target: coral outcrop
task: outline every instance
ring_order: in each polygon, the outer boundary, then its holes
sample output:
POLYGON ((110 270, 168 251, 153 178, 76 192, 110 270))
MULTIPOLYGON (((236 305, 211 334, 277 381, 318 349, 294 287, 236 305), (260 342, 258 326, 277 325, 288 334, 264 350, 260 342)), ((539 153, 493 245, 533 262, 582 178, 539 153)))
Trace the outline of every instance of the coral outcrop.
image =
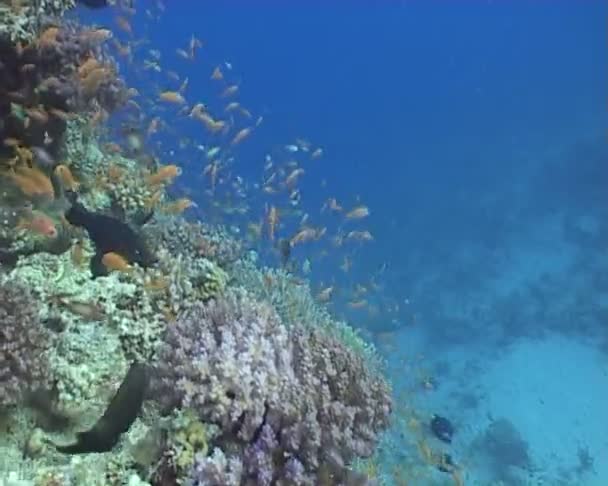
POLYGON ((193 409, 202 421, 218 426, 220 432, 211 442, 214 448, 209 456, 199 456, 191 474, 193 484, 253 484, 269 485, 279 481, 288 484, 316 485, 323 474, 342 474, 354 459, 371 455, 379 433, 387 427, 391 408, 390 388, 383 379, 368 368, 365 358, 322 330, 297 325, 287 328, 269 305, 255 301, 243 291, 231 290, 218 299, 195 307, 183 315, 168 330, 157 367, 156 393, 165 408, 180 407, 193 409), (221 469, 224 478, 233 477, 228 483, 214 482, 221 469))
POLYGON ((16 283, 0 283, 0 407, 18 404, 22 399, 24 393, 48 385, 49 380, 48 365, 48 352, 52 344, 50 334, 40 323, 37 306, 27 289, 16 283))

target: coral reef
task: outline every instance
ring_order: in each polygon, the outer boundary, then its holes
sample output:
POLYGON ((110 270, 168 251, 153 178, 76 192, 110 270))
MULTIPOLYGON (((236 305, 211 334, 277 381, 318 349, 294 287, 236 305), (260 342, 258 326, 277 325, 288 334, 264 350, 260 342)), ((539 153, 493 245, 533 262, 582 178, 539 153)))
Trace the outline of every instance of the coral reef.
POLYGON ((47 364, 48 352, 52 344, 50 335, 39 321, 38 306, 25 287, 14 282, 0 283, 0 407, 15 405, 22 400, 24 392, 47 386, 50 378, 47 364))
POLYGON ((221 432, 211 442, 215 448, 210 457, 198 457, 192 478, 194 484, 216 484, 214 477, 230 468, 230 476, 239 479, 225 484, 243 484, 247 479, 264 486, 278 480, 314 485, 324 473, 337 474, 345 470, 354 458, 371 455, 379 433, 387 426, 391 407, 390 390, 385 381, 369 369, 364 358, 321 329, 299 326, 285 327, 271 307, 255 301, 244 291, 233 289, 207 304, 194 307, 169 328, 159 356, 154 394, 166 409, 178 406, 195 409, 202 421, 217 425, 221 432))
POLYGON ((156 217, 154 222, 148 225, 147 232, 173 255, 184 254, 193 257, 205 257, 214 261, 222 267, 226 267, 235 262, 242 256, 241 243, 235 239, 222 226, 212 226, 197 222, 189 222, 182 218, 169 217, 160 215, 156 217))
MULTIPOLYGON (((159 143, 153 150, 146 145, 160 122, 159 115, 149 122, 141 107, 155 109, 148 98, 135 104, 136 90, 128 89, 107 44, 113 33, 107 29, 84 27, 62 15, 76 3, 72 0, 0 1, 0 263, 0 411, 12 425, 0 434, 0 483, 45 485, 86 484, 91 486, 165 484, 325 484, 332 478, 343 484, 364 484, 368 481, 352 471, 353 462, 370 456, 381 432, 386 428, 391 409, 390 388, 382 376, 382 361, 351 327, 335 320, 312 297, 309 286, 282 270, 260 268, 253 252, 245 257, 237 228, 188 221, 179 213, 198 204, 167 189, 183 168, 160 158, 166 154, 159 143), (155 368, 153 400, 142 405, 145 386, 137 387, 137 408, 118 386, 128 370, 146 369, 150 363, 155 368), (110 139, 115 129, 130 136, 124 147, 110 139), (105 124, 110 114, 127 105, 115 124, 105 124), (74 438, 105 439, 97 443, 73 442, 74 438), (95 450, 109 454, 81 454, 95 450), (120 419, 106 411, 116 409, 120 419)), ((203 170, 213 188, 228 181, 218 176, 219 160, 203 170)), ((128 19, 117 16, 118 26, 131 36, 128 19)), ((121 56, 132 47, 113 39, 121 56)), ((206 157, 222 152, 219 146, 206 150, 206 157)), ((132 14, 130 7, 120 4, 126 16, 132 14)), ((197 45, 193 36, 190 49, 192 56, 197 45)), ((246 186, 239 176, 235 187, 246 186)))

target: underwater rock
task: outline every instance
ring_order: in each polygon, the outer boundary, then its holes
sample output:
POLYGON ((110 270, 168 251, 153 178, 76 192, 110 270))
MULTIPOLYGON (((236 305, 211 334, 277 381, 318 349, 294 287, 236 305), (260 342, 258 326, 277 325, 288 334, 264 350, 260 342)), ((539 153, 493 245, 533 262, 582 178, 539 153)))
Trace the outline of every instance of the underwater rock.
POLYGON ((123 433, 127 431, 135 420, 141 409, 147 387, 148 377, 146 366, 142 364, 133 363, 121 385, 103 415, 91 429, 77 434, 77 442, 65 446, 55 445, 56 449, 60 452, 68 454, 74 454, 110 451, 116 444, 123 433))
POLYGON ((451 422, 447 418, 437 415, 433 415, 430 424, 431 429, 434 435, 440 440, 447 443, 451 443, 454 432, 454 428, 451 422))
POLYGON ((66 212, 65 217, 70 224, 86 229, 95 246, 96 252, 91 261, 90 268, 94 277, 107 275, 107 270, 102 262, 103 255, 107 253, 116 253, 123 257, 130 263, 136 263, 145 268, 156 262, 156 258, 148 248, 142 236, 140 235, 126 223, 114 217, 89 211, 74 199, 71 208, 66 212))

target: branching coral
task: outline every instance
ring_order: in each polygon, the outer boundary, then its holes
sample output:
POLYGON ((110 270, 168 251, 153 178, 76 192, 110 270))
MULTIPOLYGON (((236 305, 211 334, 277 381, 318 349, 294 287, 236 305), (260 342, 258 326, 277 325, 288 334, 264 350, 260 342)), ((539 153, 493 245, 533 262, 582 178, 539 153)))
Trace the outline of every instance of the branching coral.
POLYGON ((160 362, 170 366, 160 365, 159 396, 170 401, 164 405, 178 404, 196 409, 204 421, 215 423, 228 430, 238 427, 238 436, 249 441, 264 419, 265 403, 277 403, 282 389, 290 380, 290 361, 287 331, 269 307, 255 303, 242 293, 230 292, 224 297, 194 308, 168 328, 165 343, 160 352, 160 362))
MULTIPOLYGON (((269 305, 253 301, 245 292, 234 290, 217 300, 193 308, 168 329, 157 367, 156 393, 165 407, 181 406, 195 409, 202 421, 219 425, 221 432, 213 441, 216 451, 209 457, 199 456, 192 474, 193 484, 216 484, 210 475, 238 463, 242 473, 238 480, 227 484, 244 484, 249 481, 268 486, 278 480, 299 484, 317 484, 323 474, 342 474, 354 458, 371 456, 379 433, 387 427, 391 408, 390 389, 382 377, 369 368, 366 359, 323 330, 295 325, 287 329, 269 305)), ((233 477, 238 468, 230 467, 233 477)))
POLYGON ((38 313, 38 307, 26 289, 15 283, 0 283, 0 406, 14 405, 20 401, 24 392, 46 385, 49 379, 47 361, 49 348, 51 344, 51 337, 40 323, 38 313))

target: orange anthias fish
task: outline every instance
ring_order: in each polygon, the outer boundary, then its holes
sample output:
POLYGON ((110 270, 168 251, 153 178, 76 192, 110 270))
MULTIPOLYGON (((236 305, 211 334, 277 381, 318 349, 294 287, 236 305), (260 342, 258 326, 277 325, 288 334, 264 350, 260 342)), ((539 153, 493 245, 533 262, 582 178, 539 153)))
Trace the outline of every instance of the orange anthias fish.
POLYGON ((346 219, 361 219, 367 217, 370 213, 369 209, 365 206, 359 206, 357 207, 356 207, 346 214, 346 219))
POLYGON ((118 27, 125 32, 130 35, 132 35, 133 31, 130 22, 125 18, 121 16, 117 16, 115 20, 118 27))
POLYGON ((25 196, 32 197, 42 197, 50 199, 54 199, 54 191, 52 183, 48 176, 38 169, 33 167, 19 167, 12 171, 5 172, 5 174, 22 192, 25 196))
POLYGON ((64 164, 60 164, 55 168, 54 172, 61 182, 64 188, 73 191, 78 191, 80 184, 77 182, 68 166, 64 164))
POLYGON ((314 240, 318 237, 318 232, 316 229, 308 227, 309 228, 304 228, 299 231, 291 238, 290 242, 291 248, 298 244, 314 240))
POLYGON ((234 95, 238 92, 239 88, 238 85, 232 85, 228 87, 221 93, 220 97, 224 98, 229 97, 234 95))
POLYGON ((181 169, 179 166, 171 164, 171 165, 164 166, 158 169, 156 173, 151 174, 146 177, 146 183, 151 186, 155 186, 164 183, 170 183, 173 179, 181 174, 181 169))
POLYGON ((331 298, 333 293, 334 287, 330 286, 326 288, 322 290, 321 290, 317 296, 317 299, 321 302, 328 302, 331 298))
POLYGON ((215 68, 211 76, 211 79, 214 80, 218 80, 218 81, 223 79, 223 74, 219 66, 215 68))
POLYGON ((346 236, 347 239, 352 239, 360 241, 371 241, 374 239, 372 234, 369 231, 365 230, 363 231, 353 231, 349 232, 346 236))
POLYGON ((277 208, 272 205, 268 211, 267 219, 268 231, 269 240, 274 241, 276 228, 278 224, 279 220, 279 216, 277 208))
POLYGON ((54 222, 51 218, 44 213, 39 211, 31 211, 28 216, 20 220, 17 225, 17 229, 24 229, 45 237, 54 238, 58 235, 58 232, 54 222))
POLYGON ((126 259, 121 255, 114 252, 110 252, 103 255, 102 259, 102 263, 108 271, 116 271, 128 273, 132 270, 132 267, 126 259))
POLYGON ((244 128, 239 131, 234 137, 231 142, 231 146, 235 146, 241 142, 248 137, 251 133, 252 128, 248 127, 249 128, 244 128))
POLYGON ((196 203, 188 198, 181 198, 163 207, 163 212, 170 214, 177 214, 181 213, 187 209, 191 207, 197 207, 196 203))
POLYGON ((184 96, 180 92, 176 91, 164 91, 159 94, 159 99, 165 102, 182 105, 186 103, 184 96))
POLYGON ((312 152, 311 155, 311 159, 316 159, 320 158, 323 154, 323 150, 320 148, 318 148, 312 152))

